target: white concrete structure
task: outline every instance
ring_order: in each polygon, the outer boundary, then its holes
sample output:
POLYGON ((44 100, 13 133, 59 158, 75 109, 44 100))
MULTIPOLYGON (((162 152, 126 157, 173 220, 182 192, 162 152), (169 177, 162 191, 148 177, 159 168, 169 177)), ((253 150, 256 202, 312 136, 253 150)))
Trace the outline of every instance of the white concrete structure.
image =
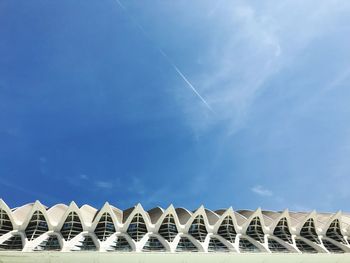
MULTIPOLYGON (((42 251, 57 251, 54 253, 80 253, 75 251, 127 252, 148 252, 148 254, 161 253, 189 254, 189 252, 198 252, 197 254, 220 252, 229 252, 225 254, 234 254, 259 252, 263 255, 272 253, 319 254, 336 254, 350 252, 350 214, 343 213, 291 212, 287 210, 282 212, 264 211, 260 209, 253 211, 243 210, 235 211, 231 208, 224 210, 211 211, 202 206, 192 213, 184 208, 175 208, 171 205, 164 210, 158 206, 146 212, 140 204, 136 206, 123 211, 107 203, 99 210, 86 204, 79 208, 73 201, 69 206, 58 204, 50 208, 44 206, 38 201, 11 210, 0 198, 0 250, 7 251, 37 252, 42 251)), ((4 252, 0 252, 0 259, 4 256, 4 252)))

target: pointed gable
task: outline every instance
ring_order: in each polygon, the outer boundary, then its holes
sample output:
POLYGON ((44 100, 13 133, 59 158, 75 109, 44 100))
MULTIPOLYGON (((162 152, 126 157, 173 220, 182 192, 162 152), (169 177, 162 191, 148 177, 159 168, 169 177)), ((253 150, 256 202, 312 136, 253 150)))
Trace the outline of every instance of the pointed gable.
POLYGON ((0 237, 5 234, 13 230, 13 225, 8 214, 7 213, 4 209, 0 208, 0 237))
POLYGON ((48 225, 46 219, 41 211, 37 210, 33 213, 33 214, 25 230, 25 233, 28 240, 33 240, 44 233, 45 233, 49 230, 48 225))
POLYGON ((78 215, 75 211, 70 211, 60 231, 63 237, 66 241, 68 241, 72 239, 83 231, 83 229, 81 221, 78 215))
POLYGON ((251 221, 246 231, 246 234, 250 237, 262 243, 264 243, 264 235, 265 235, 263 230, 260 218, 257 216, 251 220, 251 221))
POLYGON ((158 231, 159 234, 168 241, 171 242, 173 241, 175 237, 178 233, 178 230, 175 221, 174 217, 172 214, 168 214, 164 219, 162 222, 160 227, 158 231))
POLYGON ((132 220, 129 224, 127 231, 127 232, 131 238, 138 242, 139 241, 143 238, 148 231, 145 221, 141 213, 136 213, 138 214, 135 214, 132 220))
POLYGON ((94 232, 99 240, 102 241, 104 241, 110 236, 114 233, 116 232, 116 230, 111 216, 108 212, 104 212, 101 217, 95 228, 94 232))

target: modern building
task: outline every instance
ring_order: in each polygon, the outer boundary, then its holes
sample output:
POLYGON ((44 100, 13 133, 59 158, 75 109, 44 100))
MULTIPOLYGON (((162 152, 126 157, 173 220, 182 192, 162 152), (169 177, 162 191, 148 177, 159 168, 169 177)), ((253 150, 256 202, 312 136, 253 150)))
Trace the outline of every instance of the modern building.
MULTIPOLYGON (((299 257, 302 259, 297 262, 321 262, 323 258, 337 260, 333 262, 350 262, 350 214, 342 213, 293 212, 287 211, 241 210, 235 211, 231 208, 212 211, 202 206, 193 212, 183 208, 175 208, 171 205, 165 210, 158 206, 146 212, 140 204, 123 211, 107 203, 100 210, 88 205, 78 206, 72 201, 69 206, 61 203, 49 208, 37 201, 11 210, 0 198, 0 262, 12 262, 9 257, 33 254, 33 258, 39 258, 49 252, 53 255, 61 254, 71 258, 86 251, 101 255, 102 261, 95 260, 90 262, 108 262, 119 255, 124 258, 122 262, 128 262, 127 257, 133 260, 129 262, 140 262, 140 255, 157 254, 171 258, 178 262, 195 262, 186 260, 190 258, 202 263, 204 258, 221 259, 225 262, 234 262, 238 257, 240 262, 263 262, 258 260, 268 257, 277 261, 299 257), (244 261, 245 257, 254 261, 244 261), (275 254, 279 257, 270 257, 275 254), (314 261, 308 261, 310 257, 314 261)), ((164 257, 158 260, 164 262, 164 257)), ((158 261, 153 258, 150 262, 158 261)), ((144 261, 148 258, 142 256, 144 261)), ((42 261, 32 259, 36 262, 42 261)))

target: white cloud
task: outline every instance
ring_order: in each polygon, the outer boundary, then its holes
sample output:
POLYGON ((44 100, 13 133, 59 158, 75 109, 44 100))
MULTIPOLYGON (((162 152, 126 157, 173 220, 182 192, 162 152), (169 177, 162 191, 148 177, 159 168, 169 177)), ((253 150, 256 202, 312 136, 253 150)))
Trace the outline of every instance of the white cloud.
POLYGON ((253 187, 252 186, 251 191, 258 195, 267 197, 269 196, 273 196, 273 192, 267 189, 260 185, 257 185, 253 187))
POLYGON ((100 188, 109 189, 113 188, 113 183, 106 181, 99 181, 95 182, 96 187, 100 188))

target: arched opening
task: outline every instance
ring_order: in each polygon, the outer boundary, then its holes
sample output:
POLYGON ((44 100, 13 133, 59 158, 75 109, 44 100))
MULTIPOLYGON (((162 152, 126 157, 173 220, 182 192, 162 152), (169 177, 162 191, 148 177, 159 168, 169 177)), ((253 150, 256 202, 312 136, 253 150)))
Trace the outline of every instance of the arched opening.
POLYGON ((331 242, 327 240, 323 239, 322 238, 322 242, 326 249, 331 253, 344 253, 344 250, 339 247, 331 242))
POLYGON ((247 239, 245 238, 240 238, 239 243, 239 248, 240 252, 245 253, 253 253, 260 252, 260 249, 247 239))
POLYGON ((42 212, 37 210, 37 211, 34 212, 25 230, 25 233, 29 241, 33 240, 44 233, 46 233, 49 229, 48 230, 48 225, 44 216, 42 212))
POLYGON ((270 238, 268 238, 268 246, 269 250, 273 253, 287 253, 290 251, 287 248, 275 240, 270 238))
POLYGON ((104 241, 110 236, 114 233, 116 232, 114 224, 112 218, 109 213, 105 212, 101 217, 97 225, 96 226, 94 233, 95 233, 97 237, 100 241, 104 241))
POLYGON ((83 229, 80 218, 76 212, 70 212, 65 221, 60 231, 64 239, 67 241, 71 240, 73 238, 83 231, 83 229))
POLYGON ((145 244, 142 250, 144 252, 159 252, 166 251, 165 247, 163 245, 158 239, 159 238, 154 237, 150 237, 145 244))
POLYGON ((273 235, 281 239, 286 242, 290 243, 291 244, 293 243, 292 236, 289 230, 288 221, 287 223, 287 218, 283 217, 278 223, 274 230, 273 235))
MULTIPOLYGON (((80 251, 96 251, 97 249, 96 245, 91 236, 87 235, 85 236, 84 236, 82 240, 78 242, 81 244, 76 245, 77 249, 78 247, 80 251)), ((74 248, 72 251, 76 251, 74 248)))
POLYGON ((326 235, 327 237, 344 244, 346 244, 345 240, 341 232, 340 225, 340 223, 338 219, 334 219, 336 220, 333 220, 328 229, 326 233, 326 235))
POLYGON ((219 239, 215 237, 211 237, 209 242, 208 249, 209 252, 229 252, 229 250, 227 246, 222 243, 219 239))
POLYGON ((131 238, 135 240, 136 242, 140 241, 147 232, 148 232, 147 227, 143 218, 141 214, 139 213, 137 213, 132 220, 128 227, 127 232, 131 238))
POLYGON ((178 234, 178 232, 173 215, 170 214, 166 216, 161 225, 158 232, 161 236, 167 240, 167 241, 172 242, 177 234, 178 234))
POLYGON ((1 244, 0 245, 0 250, 8 250, 21 251, 23 248, 23 241, 21 235, 17 234, 13 234, 10 238, 6 240, 1 244))
POLYGON ((0 236, 1 236, 13 230, 13 226, 9 217, 5 210, 1 209, 0 210, 0 236))
POLYGON ((203 216, 202 215, 198 215, 193 221, 189 229, 188 233, 201 242, 203 242, 205 239, 208 233, 205 225, 203 216))
POLYGON ((226 216, 222 222, 217 232, 218 236, 219 235, 228 241, 232 243, 236 242, 235 241, 235 238, 237 234, 235 229, 234 226, 231 216, 226 216))
POLYGON ((295 240, 297 248, 303 253, 317 253, 317 250, 302 240, 298 239, 295 240))
POLYGON ((58 237, 55 235, 50 235, 48 238, 43 241, 35 248, 33 249, 36 251, 59 251, 61 250, 61 246, 59 242, 58 237))
POLYGON ((198 252, 198 248, 191 242, 189 238, 185 237, 181 237, 177 246, 176 249, 177 252, 198 252))
POLYGON ((259 217, 254 217, 250 223, 246 231, 246 234, 250 237, 262 243, 264 243, 264 233, 262 227, 261 222, 259 217))
POLYGON ((114 242, 114 244, 110 246, 110 248, 106 251, 113 251, 124 252, 128 252, 132 251, 132 247, 131 246, 125 237, 121 236, 118 236, 114 242))
POLYGON ((320 244, 320 241, 316 232, 314 221, 311 217, 310 219, 307 220, 303 226, 300 232, 300 236, 301 236, 309 240, 318 244, 320 244))

